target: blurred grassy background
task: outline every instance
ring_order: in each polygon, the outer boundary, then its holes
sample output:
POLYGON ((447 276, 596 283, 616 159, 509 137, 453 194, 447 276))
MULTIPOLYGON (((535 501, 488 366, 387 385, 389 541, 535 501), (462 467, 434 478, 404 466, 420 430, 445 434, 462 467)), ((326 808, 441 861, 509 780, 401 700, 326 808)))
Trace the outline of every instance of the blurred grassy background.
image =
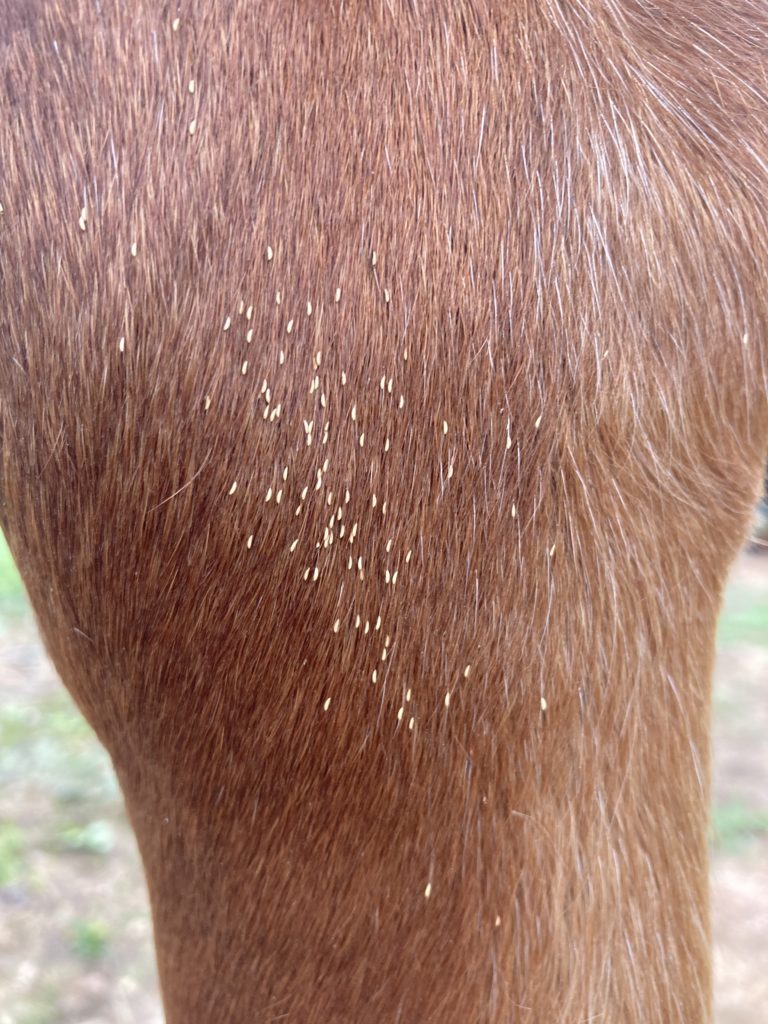
MULTIPOLYGON (((18 575, 4 541, 0 538, 0 1024, 161 1024, 152 952, 150 923, 137 851, 125 818, 110 761, 58 682, 39 644, 18 575)), ((768 766, 768 556, 744 554, 734 570, 719 630, 715 696, 715 754, 712 826, 712 864, 718 1024, 767 1024, 768 1008, 768 766)))

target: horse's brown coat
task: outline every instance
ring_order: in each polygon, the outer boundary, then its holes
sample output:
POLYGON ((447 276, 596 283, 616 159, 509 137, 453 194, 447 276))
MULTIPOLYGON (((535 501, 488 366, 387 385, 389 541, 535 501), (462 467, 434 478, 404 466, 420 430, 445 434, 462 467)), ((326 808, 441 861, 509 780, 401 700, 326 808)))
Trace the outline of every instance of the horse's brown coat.
POLYGON ((709 682, 715 622, 725 575, 745 530, 768 439, 765 377, 768 309, 768 9, 762 0, 359 0, 195 0, 172 7, 154 0, 0 2, 0 516, 59 673, 113 757, 146 866, 168 1024, 292 1021, 302 1024, 650 1024, 710 1020, 707 884, 709 682))

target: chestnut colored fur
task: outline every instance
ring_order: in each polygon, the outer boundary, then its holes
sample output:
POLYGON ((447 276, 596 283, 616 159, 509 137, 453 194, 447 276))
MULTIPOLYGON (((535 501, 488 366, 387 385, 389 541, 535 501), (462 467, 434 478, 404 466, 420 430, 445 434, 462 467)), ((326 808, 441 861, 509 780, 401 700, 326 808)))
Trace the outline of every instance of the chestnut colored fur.
POLYGON ((766 377, 768 302, 768 8, 763 0, 186 0, 178 8, 155 0, 0 0, 0 517, 58 671, 113 758, 146 867, 167 1024, 583 1024, 698 1024, 711 1018, 707 868, 710 682, 715 624, 727 569, 744 536, 768 441, 766 377))

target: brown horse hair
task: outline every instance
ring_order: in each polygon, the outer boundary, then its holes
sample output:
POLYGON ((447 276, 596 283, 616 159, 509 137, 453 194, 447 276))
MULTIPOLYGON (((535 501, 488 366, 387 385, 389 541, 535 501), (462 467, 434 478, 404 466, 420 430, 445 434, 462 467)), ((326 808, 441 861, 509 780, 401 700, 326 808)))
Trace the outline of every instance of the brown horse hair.
POLYGON ((747 529, 768 442, 768 6, 760 0, 185 0, 0 0, 0 518, 57 671, 112 757, 146 870, 167 1024, 587 1024, 703 1024, 711 1019, 707 853, 711 658, 724 578, 747 529))

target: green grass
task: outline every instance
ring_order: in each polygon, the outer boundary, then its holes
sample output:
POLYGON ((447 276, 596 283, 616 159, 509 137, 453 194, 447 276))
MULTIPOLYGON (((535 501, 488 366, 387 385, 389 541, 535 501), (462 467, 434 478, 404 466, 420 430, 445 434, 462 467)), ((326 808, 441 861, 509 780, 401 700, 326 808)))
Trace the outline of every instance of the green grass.
POLYGON ((724 852, 732 853, 737 852, 751 839, 768 834, 768 810, 756 810, 737 800, 714 806, 712 813, 712 840, 715 847, 724 852))
POLYGON ((101 959, 106 953, 109 940, 109 930, 107 925, 100 921, 88 920, 80 920, 74 922, 72 930, 72 949, 82 959, 88 961, 95 961, 101 959))
MULTIPOLYGON (((62 686, 58 691, 42 699, 10 698, 0 702, 0 787, 17 785, 32 786, 52 795, 59 805, 114 801, 118 795, 117 785, 108 755, 96 739, 89 727, 62 686)), ((80 837, 81 849, 90 843, 91 847, 105 843, 103 831, 91 827, 91 832, 80 837)))
POLYGON ((16 824, 9 822, 0 822, 0 888, 15 883, 23 873, 24 836, 21 830, 16 824))
POLYGON ((115 842, 115 834, 113 826, 108 821, 94 820, 82 826, 76 825, 70 825, 60 830, 58 834, 58 843, 63 850, 98 855, 107 855, 113 850, 115 842))
POLYGON ((0 616, 16 618, 27 610, 27 598, 18 571, 12 558, 4 537, 0 532, 0 616))
POLYGON ((722 648, 742 644, 755 644, 768 647, 768 594, 749 588, 743 588, 732 585, 727 591, 718 629, 718 646, 722 648))
MULTIPOLYGON (((13 1024, 56 1024, 62 1019, 58 1009, 60 1001, 60 995, 57 984, 48 980, 44 980, 35 985, 33 991, 23 998, 14 1002, 13 1009, 13 1016, 8 1016, 13 1024)), ((3 1020, 2 1014, 0 1020, 3 1020)))

